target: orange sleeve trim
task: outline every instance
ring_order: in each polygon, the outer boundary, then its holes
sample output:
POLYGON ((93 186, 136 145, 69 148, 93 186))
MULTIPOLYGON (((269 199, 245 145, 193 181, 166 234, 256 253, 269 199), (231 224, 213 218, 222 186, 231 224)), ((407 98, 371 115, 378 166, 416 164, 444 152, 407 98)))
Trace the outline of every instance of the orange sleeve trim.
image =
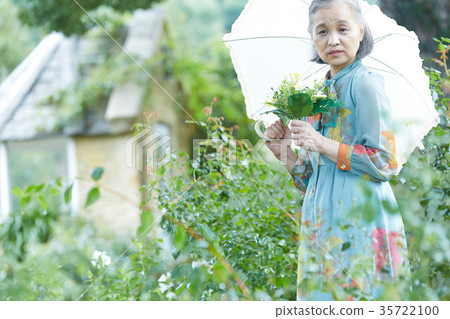
POLYGON ((351 146, 346 144, 340 143, 339 146, 337 164, 337 168, 341 170, 348 171, 350 171, 351 167, 351 158, 353 150, 353 146, 351 146))

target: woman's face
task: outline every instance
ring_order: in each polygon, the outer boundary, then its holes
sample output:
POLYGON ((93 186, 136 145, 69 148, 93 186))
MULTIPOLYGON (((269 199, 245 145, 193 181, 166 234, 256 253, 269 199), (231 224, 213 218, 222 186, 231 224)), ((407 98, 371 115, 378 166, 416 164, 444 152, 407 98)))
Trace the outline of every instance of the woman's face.
POLYGON ((347 3, 336 0, 330 8, 317 10, 313 17, 311 36, 317 51, 322 60, 330 65, 331 69, 331 75, 333 76, 342 69, 354 61, 364 34, 364 26, 360 27, 355 18, 352 9, 347 3))

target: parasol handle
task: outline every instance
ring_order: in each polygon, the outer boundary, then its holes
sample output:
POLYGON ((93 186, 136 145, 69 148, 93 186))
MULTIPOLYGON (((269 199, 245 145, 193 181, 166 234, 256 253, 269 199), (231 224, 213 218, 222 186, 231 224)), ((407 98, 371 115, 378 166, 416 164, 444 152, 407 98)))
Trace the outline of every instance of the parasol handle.
POLYGON ((265 135, 261 130, 261 125, 265 123, 262 120, 258 120, 255 124, 255 131, 258 136, 262 139, 268 141, 272 141, 274 140, 270 138, 265 135))

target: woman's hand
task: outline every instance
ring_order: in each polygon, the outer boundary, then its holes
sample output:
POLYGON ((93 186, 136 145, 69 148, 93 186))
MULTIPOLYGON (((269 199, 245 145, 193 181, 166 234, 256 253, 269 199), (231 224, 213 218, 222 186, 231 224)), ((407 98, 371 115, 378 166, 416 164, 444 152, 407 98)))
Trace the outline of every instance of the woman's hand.
POLYGON ((291 123, 291 129, 290 129, 292 133, 291 137, 293 140, 295 145, 299 146, 306 150, 316 152, 320 152, 320 148, 324 141, 323 142, 324 137, 312 127, 310 123, 304 121, 296 120, 292 120, 291 123))
POLYGON ((272 141, 266 141, 266 146, 271 150, 275 157, 281 161, 288 169, 292 169, 297 157, 293 150, 292 150, 290 146, 292 141, 291 138, 291 131, 288 126, 284 126, 283 122, 279 119, 268 127, 265 132, 265 135, 270 138, 275 139, 272 141))
POLYGON ((311 126, 308 122, 297 120, 292 120, 290 129, 292 133, 291 137, 294 142, 294 144, 299 146, 306 150, 320 153, 326 156, 333 161, 337 162, 339 146, 339 142, 325 137, 323 136, 311 126))

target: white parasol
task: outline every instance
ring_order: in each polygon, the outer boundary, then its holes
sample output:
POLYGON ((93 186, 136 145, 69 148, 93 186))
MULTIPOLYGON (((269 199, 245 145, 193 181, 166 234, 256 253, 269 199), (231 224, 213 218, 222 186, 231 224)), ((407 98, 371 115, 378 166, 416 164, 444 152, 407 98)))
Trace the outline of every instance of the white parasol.
MULTIPOLYGON (((277 88, 287 74, 298 73, 304 85, 312 85, 314 79, 323 79, 330 66, 311 62, 314 45, 307 30, 310 0, 250 0, 239 17, 233 25, 231 32, 225 35, 223 39, 231 54, 231 58, 244 94, 248 117, 255 120, 262 120, 266 127, 278 118, 274 115, 259 115, 272 107, 264 104, 272 92, 271 88, 277 88)), ((416 147, 421 145, 421 141, 431 128, 439 123, 439 116, 435 109, 429 86, 429 80, 422 67, 422 60, 419 55, 419 41, 414 32, 409 31, 382 13, 379 7, 360 0, 364 18, 371 30, 374 40, 374 51, 362 60, 363 64, 384 77, 386 90, 391 105, 393 129, 396 140, 397 161, 399 165, 398 173, 409 155, 416 147)))

